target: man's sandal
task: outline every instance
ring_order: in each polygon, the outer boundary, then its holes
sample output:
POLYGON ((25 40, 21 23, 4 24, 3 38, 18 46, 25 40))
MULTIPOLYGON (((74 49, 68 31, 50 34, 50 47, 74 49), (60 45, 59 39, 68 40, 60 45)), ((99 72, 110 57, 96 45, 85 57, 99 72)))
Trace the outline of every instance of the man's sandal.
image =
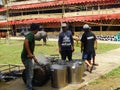
POLYGON ((99 66, 99 64, 92 64, 95 66, 99 66))
POLYGON ((92 65, 89 71, 91 73, 92 73, 93 67, 93 65, 92 65))

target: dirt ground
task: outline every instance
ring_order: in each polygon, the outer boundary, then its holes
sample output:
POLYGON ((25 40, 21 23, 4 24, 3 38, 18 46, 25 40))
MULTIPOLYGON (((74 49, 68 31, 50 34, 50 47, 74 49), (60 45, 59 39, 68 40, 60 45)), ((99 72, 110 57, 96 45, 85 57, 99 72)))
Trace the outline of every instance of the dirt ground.
POLYGON ((107 79, 103 78, 101 78, 95 82, 93 82, 83 87, 78 89, 79 90, 111 90, 115 89, 115 90, 120 90, 120 78, 111 78, 107 79), (119 87, 119 89, 116 89, 117 88, 119 87))
MULTIPOLYGON (((112 78, 108 79, 104 78, 101 78, 99 79, 95 82, 93 82, 89 84, 88 84, 85 86, 81 88, 77 89, 78 90, 113 90, 115 88, 120 87, 120 78, 112 78)), ((23 82, 22 84, 22 79, 15 79, 17 80, 13 80, 9 82, 5 83, 0 82, 0 90, 18 90, 18 88, 20 88, 21 85, 23 87, 20 89, 25 90, 25 86, 23 82), (16 85, 18 86, 13 86, 16 85)), ((42 89, 38 87, 37 86, 37 90, 44 90, 42 89)), ((53 90, 59 90, 57 89, 50 89, 53 90)), ((120 89, 116 89, 119 90, 120 90, 120 89)))

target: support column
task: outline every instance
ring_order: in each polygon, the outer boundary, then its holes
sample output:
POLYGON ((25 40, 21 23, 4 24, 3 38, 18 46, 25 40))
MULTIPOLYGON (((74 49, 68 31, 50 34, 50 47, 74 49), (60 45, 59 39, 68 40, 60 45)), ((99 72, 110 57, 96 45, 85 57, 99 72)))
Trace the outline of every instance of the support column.
POLYGON ((102 35, 102 25, 100 25, 100 35, 102 35))
MULTIPOLYGON (((63 0, 62 7, 62 20, 63 20, 65 11, 64 4, 64 0, 63 0)), ((60 25, 60 32, 62 32, 62 27, 60 25)), ((62 23, 63 21, 61 21, 61 25, 62 23)))
MULTIPOLYGON (((9 12, 9 8, 8 3, 10 1, 7 0, 6 7, 6 19, 8 23, 9 12)), ((9 32, 9 27, 7 23, 7 33, 6 40, 9 45, 9 37, 10 39, 9 35, 10 37, 9 32)))
POLYGON ((100 6, 98 4, 98 12, 100 20, 100 35, 102 35, 102 23, 100 10, 100 6))

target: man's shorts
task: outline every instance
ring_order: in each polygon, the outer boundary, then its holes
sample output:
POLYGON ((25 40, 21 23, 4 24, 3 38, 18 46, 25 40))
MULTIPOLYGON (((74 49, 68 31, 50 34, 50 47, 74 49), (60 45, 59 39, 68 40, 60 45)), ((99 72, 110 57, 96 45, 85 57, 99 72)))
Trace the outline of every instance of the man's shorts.
POLYGON ((84 61, 87 60, 91 60, 92 56, 92 53, 90 53, 88 54, 83 52, 82 57, 83 62, 84 61))

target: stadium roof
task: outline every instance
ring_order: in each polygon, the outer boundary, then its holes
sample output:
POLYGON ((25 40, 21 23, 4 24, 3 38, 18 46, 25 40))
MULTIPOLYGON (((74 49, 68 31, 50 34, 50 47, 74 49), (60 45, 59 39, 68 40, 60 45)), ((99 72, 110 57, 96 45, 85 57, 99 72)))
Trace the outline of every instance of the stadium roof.
POLYGON ((7 8, 1 7, 0 8, 0 12, 7 10, 5 9, 7 8))
MULTIPOLYGON (((27 9, 40 8, 44 8, 58 6, 62 6, 63 5, 63 1, 64 1, 64 5, 69 5, 80 4, 84 5, 99 4, 105 4, 116 3, 120 2, 120 0, 56 0, 58 1, 45 2, 30 4, 25 4, 19 5, 11 6, 8 8, 12 10, 27 9)), ((6 10, 4 8, 0 8, 0 11, 6 10)))
POLYGON ((117 0, 57 0, 59 1, 49 2, 45 2, 33 4, 29 4, 23 5, 13 6, 9 8, 12 9, 25 9, 36 8, 40 8, 51 7, 58 6, 62 6, 63 4, 64 3, 64 5, 68 5, 77 4, 84 4, 85 5, 89 4, 89 5, 94 3, 95 4, 101 4, 114 3, 119 1, 117 0), (64 2, 63 2, 63 1, 64 1, 64 2))

